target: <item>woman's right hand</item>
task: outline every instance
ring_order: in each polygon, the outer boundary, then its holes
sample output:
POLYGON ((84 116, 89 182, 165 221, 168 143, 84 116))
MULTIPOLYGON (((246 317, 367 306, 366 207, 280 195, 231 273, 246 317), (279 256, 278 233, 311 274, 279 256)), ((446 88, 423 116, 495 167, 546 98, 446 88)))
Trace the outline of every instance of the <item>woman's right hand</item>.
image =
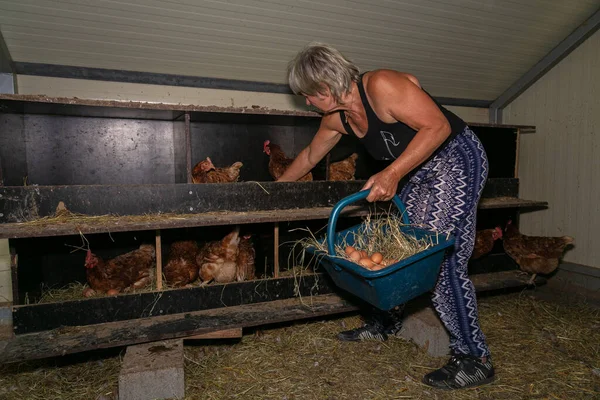
POLYGON ((398 184, 401 178, 396 176, 394 172, 388 169, 384 169, 384 170, 370 177, 361 190, 365 190, 370 189, 369 195, 367 196, 366 200, 370 202, 381 201, 388 201, 392 199, 397 192, 398 184))

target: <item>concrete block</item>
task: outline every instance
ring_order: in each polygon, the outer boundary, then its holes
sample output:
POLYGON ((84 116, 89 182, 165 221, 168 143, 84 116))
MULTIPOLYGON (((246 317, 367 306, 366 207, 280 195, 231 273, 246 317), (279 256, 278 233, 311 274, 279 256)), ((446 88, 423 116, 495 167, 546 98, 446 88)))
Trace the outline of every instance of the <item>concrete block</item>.
POLYGON ((8 340, 13 338, 14 334, 13 335, 12 312, 12 308, 9 306, 5 306, 6 303, 2 303, 0 306, 0 340, 8 340))
POLYGON ((437 357, 442 357, 448 355, 450 351, 449 346, 450 342, 449 335, 443 324, 432 306, 421 301, 419 301, 414 304, 409 303, 406 308, 403 323, 403 327, 400 333, 401 336, 412 341, 426 350, 430 356, 437 357))
POLYGON ((122 364, 122 368, 119 377, 119 400, 143 400, 166 399, 182 399, 185 395, 184 368, 183 340, 162 341, 132 346, 128 347, 122 364))

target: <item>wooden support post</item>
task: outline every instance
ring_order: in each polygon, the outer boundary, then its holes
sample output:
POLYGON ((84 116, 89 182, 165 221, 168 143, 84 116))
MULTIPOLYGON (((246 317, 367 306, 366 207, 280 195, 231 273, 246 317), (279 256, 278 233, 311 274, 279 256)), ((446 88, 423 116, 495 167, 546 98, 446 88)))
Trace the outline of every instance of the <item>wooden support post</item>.
POLYGON ((0 186, 4 186, 3 181, 4 183, 3 178, 2 168, 1 164, 2 166, 1 157, 0 159, 0 186))
POLYGON ((517 129, 516 146, 515 162, 515 166, 514 177, 517 178, 519 177, 519 153, 520 145, 521 133, 521 129, 517 129))
POLYGON ((10 256, 12 288, 12 300, 14 305, 20 304, 19 298, 18 281, 18 255, 14 247, 10 247, 10 256))
POLYGON ((163 286, 162 277, 162 260, 161 231, 156 229, 156 282, 156 286, 158 290, 162 290, 163 286))
POLYGON ((190 117, 190 113, 186 111, 185 116, 185 123, 184 127, 185 137, 186 165, 187 177, 187 183, 192 183, 192 166, 191 143, 191 134, 190 117))
POLYGON ((274 278, 278 278, 279 276, 280 269, 279 262, 279 223, 275 221, 274 226, 274 278))

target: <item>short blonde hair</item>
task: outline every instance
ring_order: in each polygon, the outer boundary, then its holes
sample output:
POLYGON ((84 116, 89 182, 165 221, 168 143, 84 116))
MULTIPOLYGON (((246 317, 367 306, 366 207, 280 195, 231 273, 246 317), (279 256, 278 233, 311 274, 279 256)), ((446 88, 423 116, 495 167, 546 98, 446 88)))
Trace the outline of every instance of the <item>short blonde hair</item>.
POLYGON ((358 67, 341 54, 338 50, 328 45, 320 43, 311 43, 297 54, 293 60, 288 64, 288 79, 290 87, 295 94, 315 95, 324 91, 323 84, 330 88, 332 96, 340 104, 342 95, 351 91, 351 85, 353 81, 357 83, 359 76, 359 71, 358 67))

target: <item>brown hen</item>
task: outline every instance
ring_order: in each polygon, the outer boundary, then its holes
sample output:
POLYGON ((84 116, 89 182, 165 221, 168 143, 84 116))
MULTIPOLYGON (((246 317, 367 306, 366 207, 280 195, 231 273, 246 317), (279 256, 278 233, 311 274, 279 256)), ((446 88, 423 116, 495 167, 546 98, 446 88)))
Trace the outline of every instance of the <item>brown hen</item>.
POLYGON ((251 280, 255 279, 255 250, 250 239, 250 235, 246 235, 241 238, 239 245, 239 253, 237 259, 237 268, 236 279, 238 282, 246 280, 251 280))
MULTIPOLYGON (((269 164, 268 168, 271 175, 275 180, 279 179, 287 169, 292 163, 294 159, 287 158, 279 145, 272 143, 271 144, 269 140, 265 140, 263 147, 263 151, 270 157, 269 164)), ((300 181, 313 181, 312 173, 310 172, 297 180, 300 181)))
POLYGON ((522 271, 533 274, 528 284, 533 284, 535 277, 538 273, 544 274, 548 274, 554 271, 558 266, 561 258, 566 247, 574 243, 574 239, 570 236, 554 237, 529 236, 521 234, 511 221, 509 221, 505 232, 503 241, 505 251, 518 265, 522 271))
POLYGON ((235 182, 239 179, 240 170, 243 165, 241 162, 236 162, 229 167, 221 168, 216 168, 208 156, 206 159, 201 161, 196 164, 192 171, 192 183, 224 183, 235 182))
POLYGON ((178 242, 174 242, 170 247, 166 265, 163 269, 166 282, 170 285, 177 287, 183 286, 192 282, 198 278, 198 266, 196 263, 196 257, 198 253, 198 244, 194 241, 180 241, 178 242))
POLYGON ((351 155, 343 160, 336 162, 330 164, 329 169, 329 181, 347 181, 355 179, 356 161, 358 156, 355 152, 351 155))
POLYGON ((237 260, 239 252, 239 227, 236 227, 234 231, 225 236, 222 240, 206 243, 199 252, 196 258, 197 265, 199 266, 199 273, 203 283, 208 283, 213 280, 218 283, 226 283, 236 281, 237 273, 237 260))
POLYGON ((498 227, 495 228, 480 230, 476 232, 475 244, 473 252, 471 256, 471 260, 475 260, 488 253, 493 249, 494 243, 498 239, 502 238, 502 230, 498 227))
POLYGON ((110 260, 106 261, 94 254, 89 249, 85 261, 87 280, 90 287, 85 290, 83 294, 87 297, 94 295, 97 292, 105 293, 109 295, 115 295, 124 290, 129 289, 138 289, 146 286, 150 284, 154 278, 155 258, 155 249, 153 245, 142 244, 138 249, 118 256, 110 260))

